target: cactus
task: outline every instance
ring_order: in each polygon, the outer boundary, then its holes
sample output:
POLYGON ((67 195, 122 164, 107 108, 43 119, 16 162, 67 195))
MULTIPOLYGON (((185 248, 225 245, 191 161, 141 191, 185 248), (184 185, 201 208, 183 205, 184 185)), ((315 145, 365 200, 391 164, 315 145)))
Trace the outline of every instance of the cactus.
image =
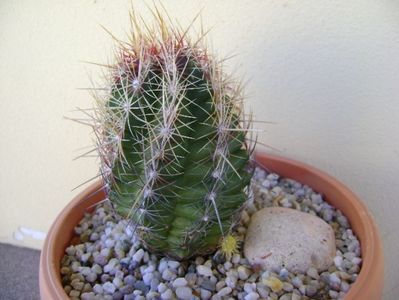
POLYGON ((101 162, 101 174, 104 179, 109 199, 113 202, 118 213, 130 219, 143 243, 150 251, 178 259, 183 259, 199 254, 204 254, 213 251, 236 223, 240 209, 246 200, 246 188, 251 178, 250 149, 246 137, 249 123, 245 120, 242 108, 242 95, 240 85, 229 78, 221 71, 222 64, 208 53, 204 45, 204 33, 195 42, 190 39, 187 32, 167 22, 157 10, 155 26, 149 28, 141 19, 131 15, 133 27, 130 43, 119 42, 119 47, 116 64, 110 67, 110 84, 107 95, 98 101, 95 130, 101 162))

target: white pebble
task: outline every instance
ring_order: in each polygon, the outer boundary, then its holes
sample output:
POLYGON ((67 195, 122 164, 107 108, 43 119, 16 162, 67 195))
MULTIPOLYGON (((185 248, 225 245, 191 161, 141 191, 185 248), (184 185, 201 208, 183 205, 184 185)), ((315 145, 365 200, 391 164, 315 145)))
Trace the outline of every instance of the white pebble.
POLYGON ((76 250, 74 246, 72 246, 74 245, 70 246, 67 248, 66 248, 65 252, 66 250, 67 255, 72 256, 74 256, 76 252, 76 250))
POLYGON ((107 282, 103 284, 103 288, 104 292, 111 295, 115 292, 116 288, 114 284, 110 282, 107 282))
POLYGON ((168 269, 164 270, 162 274, 162 278, 167 281, 170 281, 177 277, 175 273, 174 273, 168 269))
POLYGON ((79 271, 81 275, 82 274, 84 276, 86 276, 91 273, 91 269, 88 267, 79 267, 79 271))
POLYGON ((103 287, 99 284, 95 284, 93 287, 93 291, 97 294, 102 294, 103 292, 103 287))
POLYGON ((231 271, 227 272, 227 276, 225 280, 227 286, 232 287, 230 288, 235 288, 237 283, 238 277, 238 273, 234 270, 229 270, 231 271))
POLYGON ((222 288, 226 286, 225 280, 224 282, 223 280, 216 283, 216 291, 220 291, 222 288))
POLYGON ((123 282, 121 278, 117 277, 115 277, 112 282, 114 283, 112 284, 116 285, 114 286, 118 288, 122 286, 123 286, 123 282))
POLYGON ((249 294, 249 293, 254 292, 256 288, 256 284, 254 283, 248 283, 248 282, 244 284, 244 291, 249 294))
POLYGON ((168 268, 168 262, 165 260, 161 260, 158 266, 158 270, 161 274, 162 273, 168 268))
POLYGON ((197 273, 202 276, 212 276, 213 274, 212 269, 204 265, 200 265, 195 269, 197 269, 197 273))
POLYGON ((269 294, 268 290, 264 287, 257 287, 257 291, 259 295, 263 298, 267 299, 269 295, 269 294))
POLYGON ((157 288, 158 292, 161 293, 165 292, 167 289, 167 288, 166 284, 162 283, 160 283, 157 288))
POLYGON ((140 263, 144 256, 144 250, 140 248, 133 256, 132 259, 137 262, 140 263))
POLYGON ((233 264, 229 261, 228 261, 224 263, 224 268, 227 272, 230 268, 231 270, 232 265, 233 264))
POLYGON ((333 290, 329 290, 329 296, 333 299, 339 298, 338 297, 338 292, 333 290))
POLYGON ((91 256, 91 253, 86 253, 82 255, 80 259, 82 262, 87 262, 91 256))
POLYGON ((329 275, 329 280, 331 285, 335 286, 340 284, 341 282, 341 280, 336 273, 333 273, 329 275))
POLYGON ((170 260, 172 261, 168 261, 168 266, 172 269, 177 270, 180 265, 181 264, 177 261, 170 260))
POLYGON ((297 288, 299 288, 302 284, 302 279, 297 276, 296 275, 293 279, 292 277, 291 283, 297 288))
POLYGON ((211 292, 205 289, 202 289, 201 287, 200 294, 202 300, 207 300, 211 298, 212 294, 211 292))
POLYGON ((152 280, 154 275, 152 274, 154 273, 145 273, 142 278, 143 278, 143 281, 145 285, 150 286, 151 284, 151 280, 152 280))
POLYGON ((193 295, 192 296, 192 292, 191 288, 187 287, 178 287, 175 292, 176 292, 176 296, 180 299, 185 300, 191 300, 193 295))
POLYGON ((307 270, 307 275, 312 278, 314 279, 318 279, 319 277, 318 271, 316 270, 317 269, 312 267, 307 270))
POLYGON ((164 300, 169 300, 173 298, 173 292, 169 289, 168 288, 165 292, 161 293, 161 299, 164 300))
POLYGON ((96 264, 94 264, 91 268, 92 272, 96 273, 97 274, 102 274, 102 269, 100 265, 96 264))
POLYGON ((362 261, 362 259, 358 257, 355 257, 350 261, 354 264, 359 265, 362 261))
POLYGON ((181 278, 178 278, 174 280, 172 285, 174 285, 172 286, 176 288, 179 287, 183 287, 187 285, 187 280, 185 278, 179 277, 181 278))
POLYGON ((232 291, 232 288, 228 287, 225 287, 221 289, 217 294, 217 296, 221 297, 229 295, 232 291))
POLYGON ((255 300, 259 299, 259 297, 258 293, 252 292, 248 294, 243 298, 246 300, 255 300))
POLYGON ((111 248, 115 246, 115 241, 110 239, 107 239, 105 242, 105 244, 107 248, 111 248))
POLYGON ((334 263, 337 268, 340 268, 342 265, 343 260, 342 256, 335 256, 334 259, 334 263))
POLYGON ((282 268, 279 273, 279 277, 281 277, 283 279, 287 279, 287 278, 289 274, 288 270, 286 268, 282 268))
POLYGON ((235 254, 234 256, 233 254, 232 260, 231 260, 233 264, 237 264, 239 263, 241 259, 240 254, 235 254))
POLYGON ((86 277, 86 279, 87 281, 92 283, 96 281, 95 280, 97 279, 97 274, 93 272, 90 272, 86 277))
POLYGON ((251 274, 252 272, 247 268, 243 266, 239 266, 237 269, 238 273, 238 277, 242 280, 246 280, 251 274))
POLYGON ((340 287, 341 291, 346 292, 349 290, 350 286, 347 282, 343 281, 342 280, 341 285, 340 287))

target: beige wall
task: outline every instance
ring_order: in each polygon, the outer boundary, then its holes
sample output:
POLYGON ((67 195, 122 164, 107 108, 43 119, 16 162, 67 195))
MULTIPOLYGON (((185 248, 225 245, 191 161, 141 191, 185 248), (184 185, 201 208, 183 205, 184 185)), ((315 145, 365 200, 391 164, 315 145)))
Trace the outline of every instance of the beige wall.
MULTIPOLYGON (((308 162, 338 177, 362 197, 376 217, 384 240, 387 262, 385 299, 396 299, 399 294, 399 264, 396 251, 399 244, 398 226, 399 160, 399 3, 395 1, 332 1, 288 0, 242 1, 212 0, 206 1, 163 1, 173 17, 186 25, 202 7, 204 24, 214 27, 210 34, 213 46, 221 56, 237 54, 230 63, 237 73, 247 79, 248 108, 254 110, 256 119, 276 122, 276 125, 259 125, 266 130, 259 140, 281 150, 281 154, 308 162)), ((77 107, 90 107, 92 100, 87 91, 76 89, 90 86, 89 77, 99 78, 102 69, 80 62, 84 61, 107 62, 112 52, 112 40, 98 25, 103 25, 122 39, 128 27, 129 1, 88 0, 84 1, 3 1, 0 5, 0 197, 2 215, 0 219, 0 241, 37 248, 41 246, 41 239, 59 211, 78 192, 70 190, 95 175, 98 163, 93 159, 71 160, 82 152, 79 148, 90 145, 89 130, 64 118, 81 116, 72 111, 77 107)), ((145 5, 140 1, 134 1, 137 10, 142 11, 145 5)))

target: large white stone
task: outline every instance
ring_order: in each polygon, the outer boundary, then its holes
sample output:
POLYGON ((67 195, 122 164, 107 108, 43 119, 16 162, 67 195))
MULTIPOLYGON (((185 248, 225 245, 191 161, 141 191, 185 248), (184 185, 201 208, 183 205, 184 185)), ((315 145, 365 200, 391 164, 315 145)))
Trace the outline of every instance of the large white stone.
POLYGON ((326 270, 333 262, 336 252, 335 238, 333 228, 323 220, 318 217, 289 208, 274 207, 272 208, 265 208, 253 214, 247 232, 244 247, 244 254, 253 267, 260 269, 278 270, 284 267, 292 271, 305 273, 311 266, 320 271, 326 270))

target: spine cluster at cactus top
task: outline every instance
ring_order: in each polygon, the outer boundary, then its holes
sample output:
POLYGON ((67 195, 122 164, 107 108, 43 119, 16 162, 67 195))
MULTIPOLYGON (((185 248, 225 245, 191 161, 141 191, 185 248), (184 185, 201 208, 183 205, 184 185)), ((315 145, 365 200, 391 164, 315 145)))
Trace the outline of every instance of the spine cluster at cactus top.
POLYGON ((114 204, 118 213, 131 219, 141 239, 149 250, 179 259, 213 251, 235 223, 239 211, 246 199, 245 190, 252 174, 249 165, 249 151, 246 139, 248 124, 241 109, 242 97, 240 86, 225 76, 221 70, 221 64, 210 56, 203 44, 203 36, 192 42, 186 32, 178 29, 158 15, 154 27, 148 27, 133 16, 133 32, 129 43, 119 43, 118 61, 111 69, 109 94, 97 105, 95 130, 101 161, 101 173, 105 181, 109 198, 114 204))

